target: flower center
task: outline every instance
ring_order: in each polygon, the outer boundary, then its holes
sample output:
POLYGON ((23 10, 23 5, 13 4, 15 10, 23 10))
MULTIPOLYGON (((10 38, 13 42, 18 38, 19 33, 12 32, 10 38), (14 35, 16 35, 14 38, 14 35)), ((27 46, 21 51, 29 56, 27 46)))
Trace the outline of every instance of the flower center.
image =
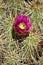
POLYGON ((21 24, 20 22, 18 26, 22 29, 25 29, 26 26, 25 23, 22 22, 21 24))

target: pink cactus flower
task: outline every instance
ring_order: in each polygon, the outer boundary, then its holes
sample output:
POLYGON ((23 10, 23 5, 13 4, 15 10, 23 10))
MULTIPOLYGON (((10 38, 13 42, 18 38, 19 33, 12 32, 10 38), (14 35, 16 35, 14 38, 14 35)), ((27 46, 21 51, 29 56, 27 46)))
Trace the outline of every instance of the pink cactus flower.
POLYGON ((22 14, 19 14, 15 19, 13 25, 14 30, 20 34, 24 34, 28 32, 32 24, 31 23, 30 18, 22 14))

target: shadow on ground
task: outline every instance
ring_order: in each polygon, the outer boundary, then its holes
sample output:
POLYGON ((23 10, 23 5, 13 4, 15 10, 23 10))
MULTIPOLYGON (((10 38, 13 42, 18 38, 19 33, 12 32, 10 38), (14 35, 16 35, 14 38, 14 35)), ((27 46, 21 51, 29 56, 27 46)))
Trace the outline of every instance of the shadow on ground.
POLYGON ((19 40, 17 41, 21 42, 25 39, 26 39, 27 36, 29 36, 29 33, 28 33, 24 35, 20 35, 14 31, 13 27, 12 29, 12 38, 15 40, 19 40))

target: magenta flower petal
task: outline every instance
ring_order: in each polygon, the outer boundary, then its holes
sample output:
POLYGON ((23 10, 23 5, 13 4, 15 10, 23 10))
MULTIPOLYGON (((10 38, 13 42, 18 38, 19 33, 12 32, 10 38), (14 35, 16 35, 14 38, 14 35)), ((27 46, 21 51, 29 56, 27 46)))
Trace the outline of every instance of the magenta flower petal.
POLYGON ((20 34, 24 34, 29 31, 30 28, 32 24, 31 23, 30 18, 29 18, 26 16, 22 14, 19 14, 15 19, 13 26, 15 31, 19 33, 20 34), (22 27, 21 28, 21 26, 22 26, 22 27), (23 26, 24 26, 24 27, 23 28, 23 26))

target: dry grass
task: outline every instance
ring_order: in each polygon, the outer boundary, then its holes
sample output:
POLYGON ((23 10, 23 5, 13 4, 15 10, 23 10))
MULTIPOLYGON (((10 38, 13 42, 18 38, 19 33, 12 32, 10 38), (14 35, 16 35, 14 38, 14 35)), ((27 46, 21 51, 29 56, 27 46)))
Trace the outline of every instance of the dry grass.
POLYGON ((42 40, 43 40, 43 0, 38 0, 38 3, 37 0, 34 0, 30 1, 28 0, 28 2, 28 3, 23 0, 0 0, 0 65, 43 65, 43 52, 42 54, 43 50, 39 48, 38 47, 39 41, 42 40), (15 32, 12 32, 13 21, 17 14, 18 15, 20 13, 22 13, 30 17, 31 18, 32 26, 30 30, 30 33, 28 33, 27 37, 24 38, 24 37, 18 40, 18 39, 13 38, 12 34, 15 32))

